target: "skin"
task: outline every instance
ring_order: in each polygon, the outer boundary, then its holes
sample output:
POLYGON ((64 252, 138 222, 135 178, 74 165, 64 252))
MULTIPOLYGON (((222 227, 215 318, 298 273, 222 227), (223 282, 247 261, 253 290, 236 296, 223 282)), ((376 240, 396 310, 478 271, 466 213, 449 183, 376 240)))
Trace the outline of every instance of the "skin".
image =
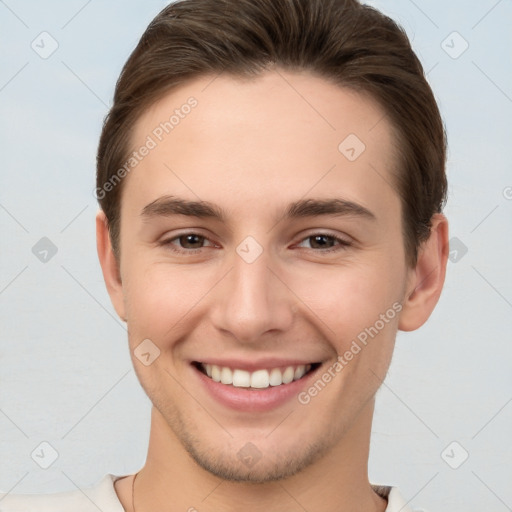
MULTIPOLYGON (((171 92, 145 112, 133 129, 133 148, 140 147, 155 128, 193 95, 199 103, 125 178, 121 210, 120 261, 114 257, 103 212, 97 215, 98 253, 109 294, 119 316, 127 321, 131 356, 139 381, 153 403, 148 457, 135 482, 136 511, 165 510, 236 511, 244 508, 251 511, 384 511, 387 503, 372 490, 368 478, 368 456, 375 395, 389 368, 397 330, 415 330, 426 321, 437 303, 444 281, 448 251, 448 224, 443 214, 433 216, 431 236, 421 247, 416 267, 407 266, 402 233, 400 198, 392 185, 396 165, 393 129, 374 100, 305 73, 272 70, 249 81, 225 75, 198 78, 171 92), (190 362, 221 356, 252 360, 269 356, 321 362, 320 375, 348 350, 356 337, 396 303, 403 308, 306 406, 294 399, 268 412, 240 412, 220 404, 203 391, 190 362), (296 219, 282 217, 288 203, 302 199, 345 198, 371 211, 375 218, 353 215, 322 215, 296 219), (147 205, 164 196, 207 201, 224 210, 225 221, 180 215, 143 217, 140 213, 147 205), (337 148, 348 134, 356 134, 367 148, 355 161, 349 161, 337 148), (136 358, 133 352, 143 339, 149 339, 160 349, 160 356, 147 367, 136 358), (264 251, 249 265, 235 250, 248 235, 254 238, 264 251), (262 456, 251 468, 241 462, 236 453, 250 441, 262 456), (176 237, 191 232, 205 237, 188 241, 176 237), (341 245, 329 236, 338 236, 352 245, 341 245), (315 244, 317 234, 328 236, 315 244)), ((131 512, 132 475, 117 481, 115 488, 124 509, 131 512)))

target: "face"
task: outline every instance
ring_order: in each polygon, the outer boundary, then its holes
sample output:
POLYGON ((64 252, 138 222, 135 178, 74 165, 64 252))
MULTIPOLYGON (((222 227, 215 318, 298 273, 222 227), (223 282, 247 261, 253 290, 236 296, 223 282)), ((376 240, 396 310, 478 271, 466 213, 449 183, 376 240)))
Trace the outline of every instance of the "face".
POLYGON ((132 358, 140 383, 178 440, 201 466, 224 479, 262 481, 288 476, 310 465, 340 443, 374 395, 388 370, 401 310, 411 274, 403 248, 400 198, 392 185, 396 164, 393 132, 382 111, 373 100, 305 73, 270 72, 247 81, 223 75, 198 79, 177 89, 146 111, 133 130, 133 149, 152 146, 125 179, 121 208, 120 271, 122 285, 113 299, 119 313, 127 319, 132 358), (146 365, 136 356, 146 352, 146 365))

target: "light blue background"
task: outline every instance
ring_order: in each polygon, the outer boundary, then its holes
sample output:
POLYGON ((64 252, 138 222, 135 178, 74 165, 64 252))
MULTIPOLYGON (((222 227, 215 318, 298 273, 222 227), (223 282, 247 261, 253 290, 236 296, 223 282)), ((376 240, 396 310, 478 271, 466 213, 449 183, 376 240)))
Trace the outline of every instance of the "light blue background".
MULTIPOLYGON (((100 130, 120 69, 146 26, 167 2, 106 0, 32 1, 0 0, 0 177, 0 490, 18 493, 62 491, 90 486, 107 472, 121 474, 134 472, 143 465, 147 448, 150 405, 136 378, 128 354, 125 328, 116 316, 105 290, 95 250, 94 217, 98 207, 93 196, 96 148, 100 130), (46 470, 40 468, 29 455, 44 440, 56 449, 60 457, 46 470), (33 40, 46 30, 60 45, 54 54, 44 60, 30 47, 33 40), (30 249, 44 236, 57 245, 58 253, 47 263, 39 262, 30 249)), ((389 375, 378 394, 370 460, 370 478, 373 483, 396 485, 414 507, 430 511, 512 511, 512 269, 512 139, 512 3, 508 0, 461 1, 389 0, 370 2, 404 25, 426 70, 440 106, 449 137, 448 173, 451 191, 446 211, 451 223, 451 236, 459 239, 469 250, 458 262, 449 264, 446 286, 437 309, 423 328, 413 333, 400 333, 389 375), (470 454, 458 469, 451 469, 440 454, 454 440, 470 454), (444 51, 441 43, 456 30, 470 47, 455 60, 444 51)), ((457 53, 463 41, 452 36, 447 41, 457 53)))

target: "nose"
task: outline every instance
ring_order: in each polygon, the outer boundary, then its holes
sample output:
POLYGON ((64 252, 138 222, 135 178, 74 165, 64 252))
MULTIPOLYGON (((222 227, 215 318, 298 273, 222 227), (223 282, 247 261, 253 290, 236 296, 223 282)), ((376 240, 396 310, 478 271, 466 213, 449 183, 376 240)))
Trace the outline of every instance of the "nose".
POLYGON ((214 325, 219 331, 228 332, 240 342, 250 344, 258 343, 265 334, 272 332, 285 331, 290 328, 293 322, 296 298, 280 274, 278 265, 264 250, 255 261, 249 262, 237 253, 233 255, 231 269, 224 278, 215 288, 215 295, 212 299, 211 319, 214 325))

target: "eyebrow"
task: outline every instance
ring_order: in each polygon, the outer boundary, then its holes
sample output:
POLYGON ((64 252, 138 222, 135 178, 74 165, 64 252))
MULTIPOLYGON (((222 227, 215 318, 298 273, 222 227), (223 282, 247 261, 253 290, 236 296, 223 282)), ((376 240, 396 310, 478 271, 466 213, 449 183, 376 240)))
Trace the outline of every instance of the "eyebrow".
MULTIPOLYGON (((294 219, 326 215, 359 217, 375 221, 377 217, 369 209, 355 202, 339 198, 331 198, 327 199, 303 199, 290 203, 285 210, 283 218, 288 219, 294 219)), ((226 216, 222 209, 216 205, 207 201, 195 201, 167 195, 159 198, 145 206, 140 214, 144 221, 157 217, 168 217, 176 215, 182 215, 200 218, 209 218, 223 222, 227 221, 226 216)))

